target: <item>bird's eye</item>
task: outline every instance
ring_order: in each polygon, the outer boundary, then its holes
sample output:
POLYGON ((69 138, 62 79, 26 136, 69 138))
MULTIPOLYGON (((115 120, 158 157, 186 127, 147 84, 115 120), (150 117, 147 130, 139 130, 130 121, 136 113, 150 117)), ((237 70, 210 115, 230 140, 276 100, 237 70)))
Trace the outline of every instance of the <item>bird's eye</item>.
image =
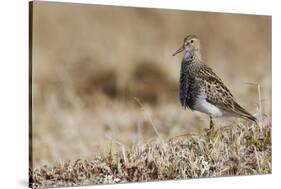
POLYGON ((193 43, 193 40, 191 40, 190 43, 193 43))

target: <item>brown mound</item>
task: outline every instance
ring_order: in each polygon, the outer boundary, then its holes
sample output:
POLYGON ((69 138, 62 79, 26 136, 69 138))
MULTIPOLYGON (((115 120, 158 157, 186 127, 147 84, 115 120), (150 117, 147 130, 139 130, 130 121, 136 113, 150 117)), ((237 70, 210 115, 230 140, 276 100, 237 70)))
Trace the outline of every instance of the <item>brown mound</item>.
MULTIPOLYGON (((95 102, 97 97, 103 96, 105 97, 101 99, 112 100, 116 99, 124 101, 132 102, 135 97, 140 99, 142 102, 152 104, 150 105, 155 105, 161 102, 168 101, 172 101, 176 100, 177 90, 177 86, 176 81, 172 81, 168 76, 165 70, 159 65, 153 62, 145 61, 141 61, 137 63, 130 68, 122 67, 121 72, 117 65, 113 66, 103 66, 99 65, 97 69, 93 70, 89 70, 82 76, 78 79, 78 83, 76 83, 77 92, 82 98, 88 102, 95 102), (121 77, 126 79, 120 80, 121 77), (123 75, 126 74, 126 77, 123 75)), ((98 98, 99 100, 102 98, 98 98)))
POLYGON ((168 101, 172 101, 176 99, 176 95, 177 88, 176 81, 172 81, 168 76, 165 70, 159 65, 152 62, 145 61, 138 63, 132 72, 125 89, 124 93, 127 99, 131 99, 135 97, 139 98, 143 102, 148 103, 154 105, 161 102, 168 101))

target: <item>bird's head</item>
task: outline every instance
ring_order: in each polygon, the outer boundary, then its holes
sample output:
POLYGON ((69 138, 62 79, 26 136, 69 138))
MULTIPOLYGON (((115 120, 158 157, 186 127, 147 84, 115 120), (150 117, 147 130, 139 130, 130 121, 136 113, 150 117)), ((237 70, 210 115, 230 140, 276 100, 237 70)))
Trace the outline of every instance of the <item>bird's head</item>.
POLYGON ((186 52, 190 52, 199 50, 200 48, 200 42, 198 38, 194 35, 188 35, 188 36, 184 38, 184 40, 183 45, 172 55, 174 56, 179 53, 185 50, 186 52))

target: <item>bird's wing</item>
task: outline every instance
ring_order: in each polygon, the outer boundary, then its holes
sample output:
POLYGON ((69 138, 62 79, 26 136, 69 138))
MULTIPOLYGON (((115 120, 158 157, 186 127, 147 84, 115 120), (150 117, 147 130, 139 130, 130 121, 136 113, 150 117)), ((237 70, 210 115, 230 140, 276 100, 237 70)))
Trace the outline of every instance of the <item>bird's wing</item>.
POLYGON ((238 116, 255 121, 257 119, 249 113, 242 107, 238 104, 228 88, 227 88, 219 77, 213 72, 211 68, 206 65, 204 65, 204 66, 198 73, 198 77, 197 77, 200 81, 203 87, 203 89, 206 95, 206 100, 210 103, 234 115, 238 116))

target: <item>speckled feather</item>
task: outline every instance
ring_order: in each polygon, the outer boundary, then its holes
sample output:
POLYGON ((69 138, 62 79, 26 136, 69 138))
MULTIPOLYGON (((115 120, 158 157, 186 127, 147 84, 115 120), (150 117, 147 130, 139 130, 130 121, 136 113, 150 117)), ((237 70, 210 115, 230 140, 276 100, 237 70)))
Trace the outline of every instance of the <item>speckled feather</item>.
POLYGON ((227 88, 219 77, 213 72, 211 68, 204 64, 202 64, 201 68, 197 73, 197 75, 196 80, 201 84, 199 84, 201 92, 201 93, 205 93, 207 102, 208 102, 224 110, 230 114, 231 115, 235 116, 243 117, 254 121, 257 120, 242 107, 238 104, 228 88, 227 88))

